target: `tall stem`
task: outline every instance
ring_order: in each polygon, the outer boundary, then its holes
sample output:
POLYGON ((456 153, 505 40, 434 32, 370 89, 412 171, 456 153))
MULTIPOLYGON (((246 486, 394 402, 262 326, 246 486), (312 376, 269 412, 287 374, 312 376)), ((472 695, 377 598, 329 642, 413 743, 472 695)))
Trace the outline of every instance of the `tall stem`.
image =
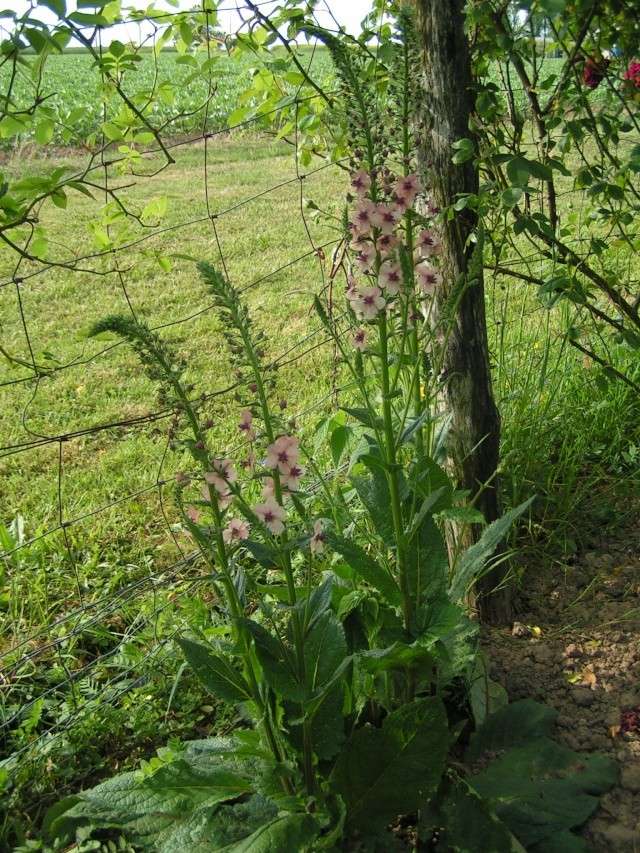
POLYGON ((398 474, 396 447, 391 400, 388 349, 388 334, 386 313, 382 312, 379 322, 379 330, 381 357, 381 374, 385 456, 391 504, 392 520, 396 545, 396 554, 398 578, 403 600, 402 604, 405 627, 408 633, 411 628, 413 610, 406 569, 404 543, 404 533, 398 474))

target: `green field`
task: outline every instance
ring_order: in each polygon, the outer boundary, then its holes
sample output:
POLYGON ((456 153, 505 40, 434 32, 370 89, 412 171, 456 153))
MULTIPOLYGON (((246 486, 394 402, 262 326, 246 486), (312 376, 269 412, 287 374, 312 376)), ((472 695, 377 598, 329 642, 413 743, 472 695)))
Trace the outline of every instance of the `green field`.
MULTIPOLYGON (((124 77, 123 88, 128 94, 149 92, 155 87, 157 96, 145 116, 155 127, 163 127, 166 137, 226 129, 228 116, 237 108, 239 95, 247 88, 249 77, 257 63, 253 57, 243 54, 230 61, 226 51, 218 47, 212 49, 211 58, 202 50, 196 55, 196 65, 184 65, 184 60, 176 51, 165 49, 156 55, 150 50, 142 50, 134 74, 124 77)), ((13 94, 17 106, 29 107, 36 92, 53 112, 55 126, 51 142, 61 145, 84 145, 120 107, 120 101, 104 83, 92 57, 81 51, 72 51, 62 54, 54 54, 47 59, 46 72, 42 80, 28 68, 20 68, 15 81, 13 94)), ((322 84, 331 78, 331 64, 324 49, 316 49, 307 63, 322 84)), ((0 69, 0 90, 7 86, 10 70, 5 66, 0 69)), ((30 131, 20 137, 21 142, 29 142, 34 134, 30 131)), ((0 128, 0 146, 3 140, 0 128)))
MULTIPOLYGON (((19 752, 19 759, 0 770, 0 783, 8 781, 4 833, 10 836, 14 820, 37 823, 47 805, 70 790, 137 761, 174 736, 191 737, 230 726, 229 711, 211 703, 181 666, 168 640, 180 626, 209 627, 213 607, 200 567, 181 560, 191 550, 187 538, 176 527, 170 487, 158 488, 158 480, 169 482, 185 460, 167 448, 167 420, 90 431, 92 427, 143 418, 159 408, 156 391, 127 346, 86 337, 91 324, 107 314, 133 311, 169 340, 186 362, 196 393, 213 394, 233 384, 220 328, 195 269, 197 259, 224 265, 230 279, 246 293, 257 326, 266 331, 266 358, 281 362, 277 390, 307 435, 333 407, 333 352, 325 343, 312 309, 312 297, 325 285, 346 189, 345 172, 316 160, 302 183, 302 194, 328 213, 318 219, 303 216, 293 148, 264 135, 219 135, 205 147, 201 142, 174 148, 176 163, 154 178, 133 180, 113 167, 108 173, 109 186, 131 185, 120 196, 138 214, 154 199, 166 199, 166 215, 149 227, 129 223, 125 250, 92 260, 83 273, 56 266, 40 274, 38 264, 21 264, 20 302, 12 283, 16 258, 4 247, 0 252, 0 497, 1 548, 13 551, 0 567, 0 645, 7 674, 1 712, 9 723, 3 742, 4 754, 19 752), (37 381, 29 365, 32 358, 43 368, 37 381), (87 432, 60 442, 49 438, 87 432), (324 263, 312 251, 324 245, 324 263), (184 689, 172 694, 177 678, 184 689)), ((487 299, 495 389, 504 424, 502 481, 507 504, 537 494, 541 497, 522 539, 536 543, 553 541, 553 556, 561 561, 593 527, 620 514, 618 499, 636 488, 633 460, 640 447, 638 403, 624 386, 612 386, 605 401, 589 369, 562 335, 576 309, 543 310, 534 293, 487 274, 487 299)), ((86 55, 55 56, 47 82, 61 116, 80 106, 87 112, 74 137, 53 139, 70 145, 95 131, 100 122, 99 83, 86 55)), ((97 252, 96 228, 105 225, 100 210, 104 200, 75 195, 63 213, 49 202, 39 214, 48 232, 48 257, 63 260, 97 252)), ((221 129, 245 82, 248 65, 232 68, 223 57, 208 128, 221 129)), ((227 393, 207 403, 220 454, 237 444, 238 403, 227 393)), ((199 106, 205 90, 182 87, 175 54, 161 53, 158 66, 179 92, 181 110, 199 106)), ((23 151, 7 158, 7 174, 35 174, 51 165, 50 159, 23 151)), ((86 153, 53 148, 55 161, 77 171, 86 161, 86 153)), ((173 129, 178 133, 202 127, 192 120, 173 129)), ((176 112, 176 102, 166 104, 167 116, 176 112)), ((149 55, 144 74, 154 73, 149 55)))

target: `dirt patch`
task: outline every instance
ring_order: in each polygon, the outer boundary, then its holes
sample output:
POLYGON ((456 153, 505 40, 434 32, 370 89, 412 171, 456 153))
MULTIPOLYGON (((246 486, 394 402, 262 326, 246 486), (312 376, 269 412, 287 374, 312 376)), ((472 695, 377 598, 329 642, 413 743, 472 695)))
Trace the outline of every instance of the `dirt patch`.
POLYGON ((517 624, 512 630, 487 629, 484 640, 492 665, 492 677, 504 685, 511 700, 530 697, 547 703, 559 711, 557 739, 576 750, 609 754, 620 763, 620 783, 602 798, 600 807, 582 831, 592 851, 640 852, 640 531, 596 542, 570 565, 558 566, 555 576, 536 577, 535 566, 530 568, 517 624))

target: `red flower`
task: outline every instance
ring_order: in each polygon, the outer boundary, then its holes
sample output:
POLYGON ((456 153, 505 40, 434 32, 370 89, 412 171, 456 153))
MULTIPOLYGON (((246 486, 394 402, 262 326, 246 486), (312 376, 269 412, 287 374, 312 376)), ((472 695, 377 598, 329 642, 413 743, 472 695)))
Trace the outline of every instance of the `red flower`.
POLYGON ((588 58, 585 62, 582 75, 585 85, 591 89, 596 89, 605 77, 606 71, 609 64, 609 60, 605 59, 598 61, 588 58))
POLYGON ((636 61, 630 61, 628 68, 624 75, 624 79, 630 82, 635 88, 640 89, 640 62, 636 61))

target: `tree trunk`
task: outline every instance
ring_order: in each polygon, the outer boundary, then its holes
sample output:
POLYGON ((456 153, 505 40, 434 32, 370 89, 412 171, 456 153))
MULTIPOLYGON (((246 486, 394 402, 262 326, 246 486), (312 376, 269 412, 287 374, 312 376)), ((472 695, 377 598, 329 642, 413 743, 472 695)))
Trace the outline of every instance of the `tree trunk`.
MULTIPOLYGON (((476 194, 478 190, 478 172, 472 161, 459 165, 452 164, 453 143, 460 139, 472 137, 469 124, 474 105, 469 47, 464 30, 464 0, 414 0, 417 13, 416 21, 422 58, 420 94, 420 136, 419 153, 422 173, 438 207, 449 208, 460 194, 476 194)), ((452 420, 448 444, 451 470, 458 486, 479 495, 476 504, 489 523, 499 515, 496 471, 499 457, 500 419, 493 397, 488 351, 482 266, 480 262, 474 276, 475 284, 464 289, 453 318, 453 327, 446 340, 442 354, 442 403, 452 420)), ((434 297, 433 315, 436 323, 461 281, 466 281, 474 245, 469 239, 478 233, 478 217, 470 210, 466 209, 442 224, 442 264, 443 282, 434 297)), ((475 604, 483 620, 506 623, 512 616, 510 589, 506 586, 498 588, 504 579, 505 569, 501 567, 481 579, 476 586, 475 604)), ((475 541, 479 531, 468 526, 452 532, 458 547, 467 547, 475 541)))

